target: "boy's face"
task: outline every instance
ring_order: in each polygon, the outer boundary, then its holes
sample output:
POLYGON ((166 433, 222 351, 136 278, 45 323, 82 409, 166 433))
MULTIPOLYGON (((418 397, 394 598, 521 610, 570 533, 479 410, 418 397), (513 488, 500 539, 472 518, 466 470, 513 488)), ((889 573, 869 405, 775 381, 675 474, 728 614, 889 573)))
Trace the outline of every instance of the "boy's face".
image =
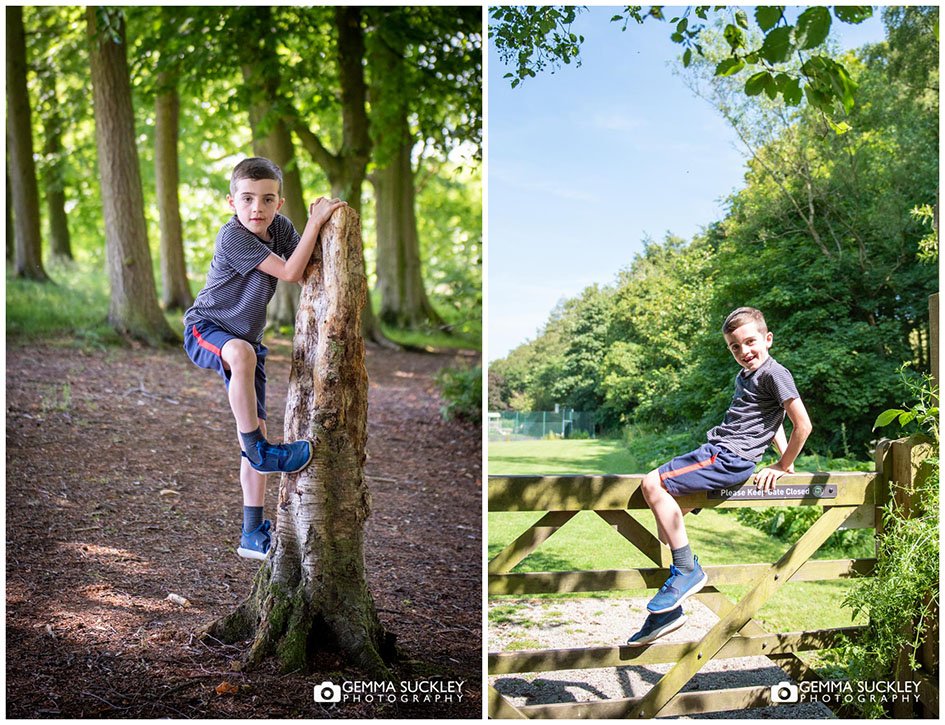
POLYGON ((774 338, 770 331, 763 334, 754 322, 749 322, 724 335, 728 348, 741 367, 748 371, 756 370, 770 357, 768 352, 774 338))
POLYGON ((279 182, 272 179, 240 179, 237 183, 235 196, 228 195, 227 199, 231 207, 236 213, 240 223, 252 232, 260 237, 267 238, 267 229, 282 206, 285 200, 279 196, 279 182))

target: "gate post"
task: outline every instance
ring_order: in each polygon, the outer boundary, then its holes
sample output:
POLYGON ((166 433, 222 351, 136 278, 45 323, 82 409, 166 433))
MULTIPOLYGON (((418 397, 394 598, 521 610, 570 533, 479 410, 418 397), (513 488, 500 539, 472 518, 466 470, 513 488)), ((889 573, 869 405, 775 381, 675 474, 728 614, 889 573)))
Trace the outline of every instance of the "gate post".
MULTIPOLYGON (((890 446, 891 461, 889 487, 894 509, 904 518, 914 518, 923 514, 924 502, 917 496, 917 489, 932 472, 931 459, 935 454, 935 448, 925 436, 915 435, 908 438, 893 441, 890 446)), ((897 700, 891 707, 893 717, 907 719, 938 715, 938 682, 937 675, 938 627, 933 625, 927 632, 926 640, 914 654, 923 669, 916 672, 911 666, 909 649, 905 648, 899 652, 894 668, 894 677, 899 684, 919 680, 919 702, 914 703, 897 700), (934 674, 929 664, 935 664, 934 674)), ((902 626, 908 641, 915 638, 915 622, 909 621, 902 626)), ((937 611, 932 617, 937 621, 937 611)))

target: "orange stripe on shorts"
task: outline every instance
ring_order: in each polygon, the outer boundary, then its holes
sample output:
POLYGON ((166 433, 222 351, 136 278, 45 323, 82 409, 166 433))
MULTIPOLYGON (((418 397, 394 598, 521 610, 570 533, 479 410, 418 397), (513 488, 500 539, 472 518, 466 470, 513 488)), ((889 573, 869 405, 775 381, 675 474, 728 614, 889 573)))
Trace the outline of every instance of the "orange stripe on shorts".
POLYGON ((217 347, 202 337, 197 329, 196 325, 193 325, 192 330, 193 333, 198 345, 221 357, 222 358, 221 349, 217 347))
POLYGON ((687 466, 660 474, 660 480, 663 481, 670 478, 674 478, 681 475, 713 465, 716 461, 717 455, 712 455, 711 458, 691 464, 687 466))

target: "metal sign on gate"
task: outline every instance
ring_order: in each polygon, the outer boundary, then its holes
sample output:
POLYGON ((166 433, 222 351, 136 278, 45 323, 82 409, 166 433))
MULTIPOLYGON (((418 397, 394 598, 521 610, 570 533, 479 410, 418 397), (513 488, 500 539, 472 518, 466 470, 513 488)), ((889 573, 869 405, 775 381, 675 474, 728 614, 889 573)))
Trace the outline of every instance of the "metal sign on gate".
POLYGON ((707 499, 736 500, 767 500, 804 498, 825 499, 832 499, 837 497, 837 486, 826 484, 800 485, 776 485, 773 491, 765 492, 752 484, 739 487, 708 491, 707 499))

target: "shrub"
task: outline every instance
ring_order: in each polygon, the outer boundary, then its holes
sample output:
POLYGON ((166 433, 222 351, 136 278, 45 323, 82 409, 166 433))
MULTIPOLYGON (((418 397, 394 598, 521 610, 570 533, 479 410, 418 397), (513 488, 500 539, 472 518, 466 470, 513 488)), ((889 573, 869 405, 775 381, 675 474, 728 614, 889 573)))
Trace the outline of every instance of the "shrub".
MULTIPOLYGON (((940 468, 938 458, 938 393, 929 376, 908 378, 903 372, 903 379, 913 398, 913 403, 901 409, 887 410, 877 418, 877 428, 897 420, 901 426, 917 426, 934 444, 929 458, 925 460, 917 475, 914 500, 919 502, 920 513, 907 518, 893 500, 884 509, 884 533, 881 539, 873 577, 858 580, 842 604, 869 617, 869 624, 863 636, 853 641, 847 641, 835 652, 836 663, 844 669, 851 680, 867 682, 893 679, 899 654, 905 653, 913 670, 918 669, 917 653, 931 631, 936 628, 939 603, 939 532, 940 468)), ((884 716, 881 703, 868 702, 863 705, 865 716, 884 716)))
POLYGON ((436 374, 436 383, 445 402, 441 407, 441 412, 445 420, 460 419, 473 422, 480 421, 482 416, 482 370, 480 365, 473 367, 449 367, 443 368, 436 374))

